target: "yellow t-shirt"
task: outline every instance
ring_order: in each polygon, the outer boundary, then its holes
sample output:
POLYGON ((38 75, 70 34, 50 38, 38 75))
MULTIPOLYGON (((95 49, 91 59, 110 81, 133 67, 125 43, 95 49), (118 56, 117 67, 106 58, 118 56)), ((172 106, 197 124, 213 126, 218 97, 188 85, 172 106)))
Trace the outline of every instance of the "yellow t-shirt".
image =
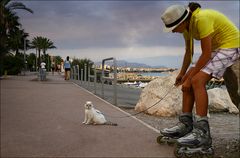
MULTIPOLYGON (((199 40, 211 34, 212 36, 212 50, 215 50, 221 48, 238 48, 240 47, 239 38, 239 30, 226 16, 219 12, 214 10, 208 9, 203 10, 198 8, 198 9, 193 12, 190 26, 192 29, 192 35, 194 39, 199 40)), ((184 34, 185 40, 190 39, 189 35, 186 31, 184 34)))

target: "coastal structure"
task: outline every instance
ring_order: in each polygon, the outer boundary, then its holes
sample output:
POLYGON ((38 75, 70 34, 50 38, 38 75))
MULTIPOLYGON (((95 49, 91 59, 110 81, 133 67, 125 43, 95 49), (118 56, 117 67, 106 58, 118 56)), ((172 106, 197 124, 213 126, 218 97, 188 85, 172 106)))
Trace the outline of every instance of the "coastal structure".
MULTIPOLYGON (((151 75, 147 76, 141 75, 143 73, 169 73, 174 71, 178 69, 176 69, 163 67, 159 68, 143 67, 117 67, 117 77, 118 83, 129 82, 149 82, 152 80, 157 78, 158 76, 151 75)), ((104 65, 104 70, 109 72, 109 77, 112 78, 113 78, 113 73, 112 75, 111 70, 113 70, 113 67, 109 65, 104 65)), ((102 65, 97 65, 99 66, 96 66, 97 71, 101 71, 102 69, 102 65)))
POLYGON ((136 81, 140 82, 138 81, 144 82, 148 82, 158 77, 154 76, 143 76, 138 73, 128 72, 120 72, 117 74, 117 78, 118 82, 134 82, 136 81))

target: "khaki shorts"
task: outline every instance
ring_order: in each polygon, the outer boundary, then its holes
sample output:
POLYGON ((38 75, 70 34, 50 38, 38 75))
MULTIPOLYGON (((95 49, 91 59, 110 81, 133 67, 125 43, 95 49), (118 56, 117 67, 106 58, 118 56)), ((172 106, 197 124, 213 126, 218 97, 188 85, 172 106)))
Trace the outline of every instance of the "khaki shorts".
POLYGON ((229 67, 237 61, 240 57, 240 55, 239 48, 233 48, 229 49, 219 49, 213 52, 212 53, 212 57, 208 63, 206 64, 207 65, 200 70, 210 75, 215 78, 220 79, 223 77, 224 72, 225 72, 227 67, 229 67))

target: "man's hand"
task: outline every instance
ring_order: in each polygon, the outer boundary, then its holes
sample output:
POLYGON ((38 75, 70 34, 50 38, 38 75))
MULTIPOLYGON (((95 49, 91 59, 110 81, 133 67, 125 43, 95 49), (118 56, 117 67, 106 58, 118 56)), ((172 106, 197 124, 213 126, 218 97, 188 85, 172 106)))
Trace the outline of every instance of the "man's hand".
POLYGON ((182 86, 182 91, 185 92, 183 91, 187 92, 190 92, 192 87, 191 86, 191 79, 187 78, 184 82, 182 86))
POLYGON ((182 84, 182 80, 183 76, 182 74, 179 74, 176 78, 174 85, 177 86, 181 85, 182 84))

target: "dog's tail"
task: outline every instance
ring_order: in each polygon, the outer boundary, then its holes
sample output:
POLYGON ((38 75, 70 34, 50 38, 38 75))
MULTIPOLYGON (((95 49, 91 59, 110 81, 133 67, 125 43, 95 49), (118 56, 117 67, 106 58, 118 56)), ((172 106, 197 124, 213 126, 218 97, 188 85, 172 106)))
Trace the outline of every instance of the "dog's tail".
POLYGON ((119 125, 117 123, 113 123, 113 122, 108 121, 103 124, 107 125, 116 126, 119 125))

